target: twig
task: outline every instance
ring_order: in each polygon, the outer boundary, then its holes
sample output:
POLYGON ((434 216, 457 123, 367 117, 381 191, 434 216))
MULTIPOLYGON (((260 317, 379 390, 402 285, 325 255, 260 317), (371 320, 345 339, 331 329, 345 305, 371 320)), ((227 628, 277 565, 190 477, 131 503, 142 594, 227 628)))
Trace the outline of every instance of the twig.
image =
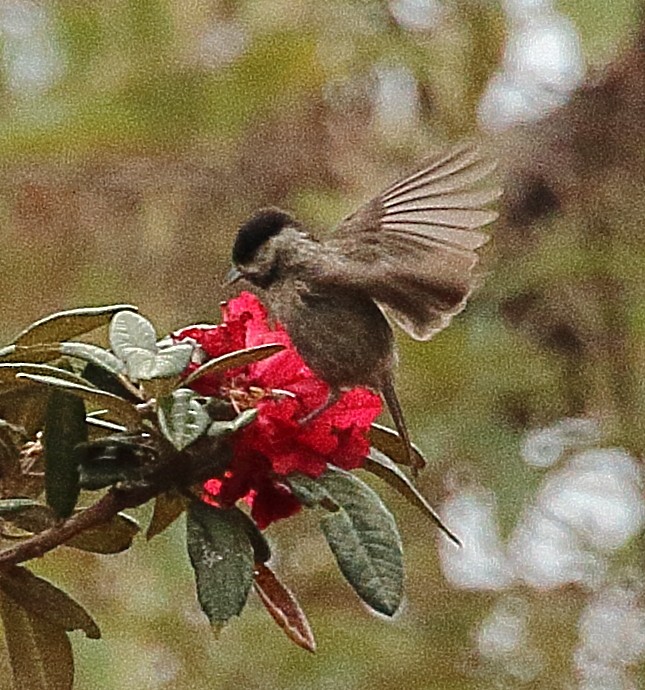
POLYGON ((38 557, 64 544, 73 537, 86 530, 107 522, 124 509, 138 506, 152 498, 158 491, 158 487, 150 487, 127 489, 113 488, 93 505, 75 514, 63 522, 39 533, 15 546, 0 552, 0 568, 5 568, 38 557))

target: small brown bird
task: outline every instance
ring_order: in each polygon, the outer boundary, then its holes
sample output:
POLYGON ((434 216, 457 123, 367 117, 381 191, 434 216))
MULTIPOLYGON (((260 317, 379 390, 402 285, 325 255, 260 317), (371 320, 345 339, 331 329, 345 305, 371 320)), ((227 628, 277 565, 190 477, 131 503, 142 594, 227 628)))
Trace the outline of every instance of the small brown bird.
POLYGON ((409 435, 394 387, 393 370, 395 362, 394 339, 388 318, 415 339, 426 341, 449 324, 453 316, 462 311, 473 286, 472 270, 477 260, 476 250, 487 241, 487 235, 477 230, 494 220, 498 214, 484 206, 498 197, 501 190, 480 182, 494 170, 494 163, 483 160, 477 148, 466 144, 429 158, 409 175, 396 182, 341 222, 333 236, 322 241, 314 240, 291 215, 275 208, 261 209, 240 227, 233 249, 229 283, 243 277, 261 289, 272 314, 285 326, 297 350, 311 369, 331 387, 328 402, 301 421, 306 423, 336 401, 344 389, 365 386, 381 393, 413 463, 409 435))

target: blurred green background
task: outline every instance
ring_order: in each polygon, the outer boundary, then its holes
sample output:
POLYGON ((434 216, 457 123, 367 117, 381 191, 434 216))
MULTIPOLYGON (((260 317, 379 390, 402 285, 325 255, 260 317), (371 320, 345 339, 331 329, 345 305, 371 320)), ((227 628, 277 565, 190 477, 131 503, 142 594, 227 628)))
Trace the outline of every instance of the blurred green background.
POLYGON ((606 690, 645 687, 645 633, 643 527, 645 520, 640 459, 645 448, 645 248, 641 220, 645 214, 645 33, 640 2, 492 0, 291 1, 163 0, 6 0, 0 4, 0 201, 2 339, 7 343, 23 326, 52 311, 91 304, 134 302, 162 333, 190 323, 217 321, 230 248, 238 224, 259 205, 274 204, 289 208, 313 228, 328 227, 438 144, 479 135, 500 158, 501 216, 483 259, 483 284, 464 313, 430 345, 400 341, 399 388, 415 437, 430 461, 419 485, 467 544, 459 553, 390 491, 378 486, 399 520, 407 555, 407 605, 393 622, 370 615, 344 584, 310 514, 270 527, 275 569, 300 597, 318 639, 315 657, 289 644, 257 600, 215 640, 197 604, 180 523, 147 545, 142 537, 126 555, 101 557, 62 550, 32 565, 83 602, 102 625, 103 641, 76 639, 78 688, 456 688, 584 688, 606 690))

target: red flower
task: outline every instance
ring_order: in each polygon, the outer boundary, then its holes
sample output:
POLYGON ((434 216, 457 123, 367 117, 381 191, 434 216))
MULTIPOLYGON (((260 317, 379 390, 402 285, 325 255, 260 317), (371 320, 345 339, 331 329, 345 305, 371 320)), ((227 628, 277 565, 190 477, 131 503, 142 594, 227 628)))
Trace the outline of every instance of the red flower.
POLYGON ((285 346, 284 350, 264 360, 231 370, 222 375, 205 375, 195 382, 194 389, 203 394, 229 398, 240 407, 258 408, 258 417, 237 435, 233 460, 224 477, 206 482, 205 489, 211 500, 220 506, 230 506, 242 498, 251 505, 253 518, 262 529, 275 520, 292 515, 301 507, 283 478, 299 471, 314 478, 323 473, 328 463, 349 470, 361 467, 369 450, 367 435, 370 425, 381 411, 381 399, 368 389, 356 388, 344 394, 340 400, 305 426, 298 421, 325 402, 329 389, 326 383, 314 375, 301 358, 281 324, 271 327, 265 308, 255 296, 245 292, 223 306, 223 323, 216 326, 193 326, 176 333, 175 340, 193 340, 196 344, 197 361, 190 365, 188 371, 195 369, 204 361, 230 352, 268 343, 278 343, 285 346))

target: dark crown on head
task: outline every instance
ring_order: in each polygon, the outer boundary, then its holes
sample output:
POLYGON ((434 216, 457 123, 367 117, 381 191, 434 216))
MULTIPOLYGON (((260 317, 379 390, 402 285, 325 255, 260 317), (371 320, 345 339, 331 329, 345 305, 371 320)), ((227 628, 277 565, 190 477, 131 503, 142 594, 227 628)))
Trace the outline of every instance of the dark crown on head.
POLYGON ((248 220, 240 226, 232 251, 232 258, 234 263, 244 265, 252 260, 260 247, 270 238, 276 235, 286 226, 295 224, 294 219, 287 213, 276 208, 266 208, 258 211, 248 220))

